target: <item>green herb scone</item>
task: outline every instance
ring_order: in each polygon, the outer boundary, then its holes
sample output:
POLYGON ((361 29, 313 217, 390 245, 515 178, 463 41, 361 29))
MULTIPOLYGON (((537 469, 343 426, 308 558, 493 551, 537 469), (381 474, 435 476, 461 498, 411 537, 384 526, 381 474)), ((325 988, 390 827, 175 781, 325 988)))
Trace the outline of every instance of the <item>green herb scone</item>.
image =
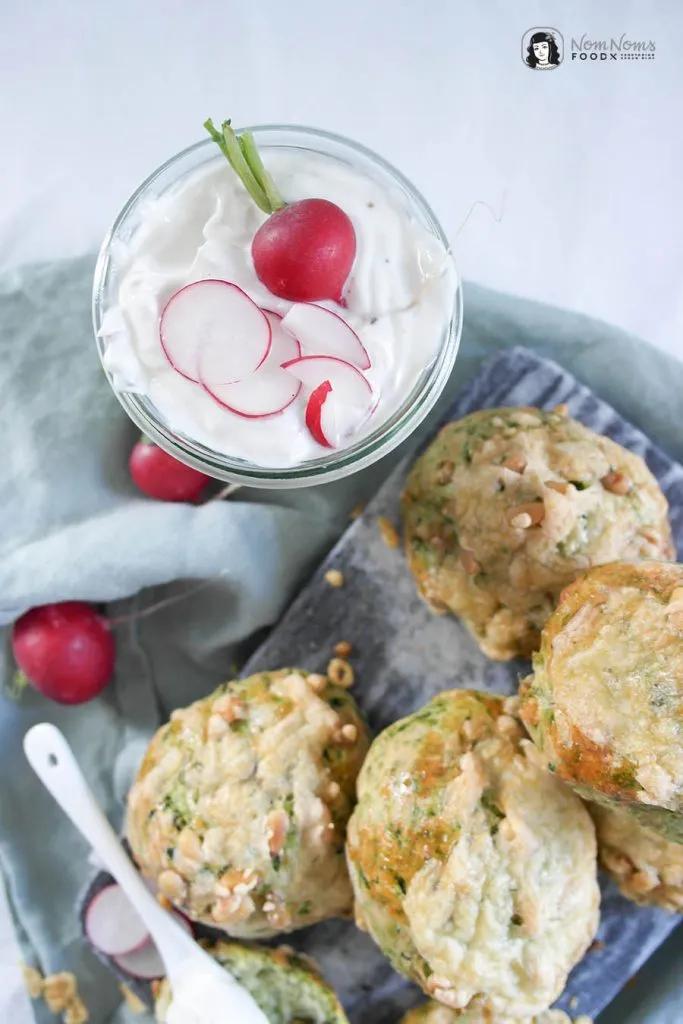
POLYGON ((580 799, 539 764, 540 758, 501 699, 470 690, 444 692, 419 711, 387 728, 373 743, 359 778, 359 800, 348 826, 347 854, 356 900, 356 916, 397 969, 444 1006, 471 1013, 530 1017, 546 1009, 562 991, 569 971, 588 947, 597 927, 599 898, 594 827, 580 799))
POLYGON ((591 811, 596 827, 600 860, 605 868, 611 873, 625 896, 642 905, 654 905, 670 911, 683 913, 683 844, 672 842, 641 824, 626 810, 592 804, 591 811))
POLYGON ((588 799, 628 808, 642 823, 674 841, 683 842, 683 565, 648 562, 637 564, 618 563, 591 569, 565 590, 558 607, 544 629, 540 650, 533 660, 533 673, 521 686, 521 715, 552 769, 588 799))
POLYGON ((402 502, 407 557, 422 596, 437 612, 449 611, 462 618, 487 656, 501 660, 528 655, 538 647, 540 631, 554 607, 560 592, 582 569, 616 560, 666 559, 674 556, 665 497, 642 459, 559 412, 546 412, 533 408, 506 408, 480 411, 447 425, 411 470, 402 502))
MULTIPOLYGON (((348 1020, 333 990, 321 976, 312 960, 285 947, 273 949, 252 945, 222 941, 205 947, 250 993, 271 1024, 348 1024, 348 1020)), ((157 1020, 164 1023, 171 1001, 172 993, 168 982, 164 980, 157 993, 155 1010, 157 1020)))
POLYGON ((506 1015, 498 1015, 492 1016, 486 1012, 453 1011, 436 1002, 428 1002, 407 1013, 399 1024, 593 1024, 590 1018, 582 1015, 573 1021, 563 1010, 548 1010, 532 1017, 519 1018, 506 1015))
POLYGON ((333 916, 350 913, 352 898, 344 857, 345 828, 354 803, 356 778, 368 745, 367 729, 350 694, 321 676, 287 669, 229 682, 208 697, 174 713, 153 739, 129 795, 127 829, 132 851, 143 872, 156 881, 161 892, 191 918, 219 928, 237 937, 259 937, 287 931, 333 916))

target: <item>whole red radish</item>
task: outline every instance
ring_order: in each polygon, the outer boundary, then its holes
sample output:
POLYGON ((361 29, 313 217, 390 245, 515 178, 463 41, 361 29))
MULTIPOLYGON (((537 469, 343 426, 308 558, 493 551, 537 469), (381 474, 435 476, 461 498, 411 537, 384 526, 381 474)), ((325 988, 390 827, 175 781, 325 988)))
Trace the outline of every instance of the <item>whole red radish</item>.
POLYGON ((37 607, 28 611, 15 622, 12 633, 12 647, 16 663, 34 688, 51 699, 63 704, 76 704, 90 700, 102 691, 109 681, 114 670, 115 650, 114 640, 107 620, 85 602, 69 601, 37 607))
POLYGON ((273 180, 263 164, 251 133, 243 132, 238 136, 227 121, 217 130, 209 118, 204 126, 220 148, 258 206, 270 216, 257 231, 252 242, 252 256, 257 276, 272 293, 284 299, 300 302, 312 302, 324 299, 342 302, 343 290, 352 268, 356 252, 356 239, 354 227, 348 215, 336 204, 326 199, 312 197, 287 204, 280 195, 273 180))
POLYGON ((179 461, 159 447, 144 440, 139 440, 134 447, 129 458, 129 468, 132 479, 141 491, 148 496, 162 501, 183 502, 195 502, 211 478, 207 475, 179 461))
POLYGON ((356 248, 355 232, 349 217, 335 204, 325 199, 313 198, 292 203, 273 213, 257 231, 252 242, 252 256, 257 276, 274 295, 296 302, 309 302, 325 298, 341 302, 343 289, 354 261, 356 248))

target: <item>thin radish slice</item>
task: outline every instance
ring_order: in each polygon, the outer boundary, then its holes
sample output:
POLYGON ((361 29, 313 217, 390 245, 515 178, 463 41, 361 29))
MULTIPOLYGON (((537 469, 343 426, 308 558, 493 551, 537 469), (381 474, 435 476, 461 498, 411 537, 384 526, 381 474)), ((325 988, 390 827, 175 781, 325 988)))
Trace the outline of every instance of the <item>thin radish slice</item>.
POLYGON ((227 385, 211 385, 204 379, 203 362, 200 358, 199 368, 201 381, 205 389, 217 402, 228 410, 242 417, 258 419, 279 414, 295 401, 301 390, 301 382, 281 368, 282 363, 298 358, 302 354, 299 342, 281 327, 281 318, 277 314, 263 310, 271 328, 271 347, 268 357, 259 370, 241 382, 227 385))
MULTIPOLYGON (((303 354, 300 341, 282 326, 283 315, 267 309, 263 308, 262 311, 268 320, 271 327, 271 336, 273 344, 279 345, 278 351, 280 354, 288 353, 285 358, 290 359, 299 357, 303 354)), ((280 365, 286 359, 283 359, 277 364, 280 365)))
MULTIPOLYGON (((165 974, 165 968, 155 945, 149 936, 147 942, 135 950, 113 957, 115 963, 120 970, 136 979, 151 980, 161 977, 165 974)), ((169 910, 170 914, 176 921, 190 936, 194 938, 194 928, 189 919, 178 910, 169 910)))
POLYGON ((137 980, 153 980, 164 976, 166 972, 163 962, 155 946, 151 941, 136 951, 120 955, 113 958, 115 964, 122 972, 137 980))
POLYGON ((355 331, 351 327, 342 317, 322 306, 312 303, 300 303, 292 306, 282 321, 282 326, 299 340, 305 354, 333 356, 346 360, 364 370, 370 369, 371 363, 370 357, 355 331))
POLYGON ((316 441, 326 447, 337 447, 354 432, 371 413, 373 406, 373 391, 365 376, 352 364, 332 356, 305 356, 284 364, 284 369, 295 375, 310 392, 306 408, 306 425, 316 441))
POLYGON ((85 931, 92 944, 102 953, 113 956, 132 953, 142 947, 149 939, 149 934, 144 924, 125 894, 117 884, 111 884, 96 893, 87 909, 85 917, 85 931))
POLYGON ((271 345, 271 329, 269 319, 241 288, 231 282, 214 279, 205 279, 190 284, 182 288, 171 297, 163 310, 160 321, 160 340, 163 351, 171 364, 181 375, 194 382, 199 382, 199 360, 201 355, 204 375, 214 384, 228 384, 245 378, 259 368, 267 358, 271 345))

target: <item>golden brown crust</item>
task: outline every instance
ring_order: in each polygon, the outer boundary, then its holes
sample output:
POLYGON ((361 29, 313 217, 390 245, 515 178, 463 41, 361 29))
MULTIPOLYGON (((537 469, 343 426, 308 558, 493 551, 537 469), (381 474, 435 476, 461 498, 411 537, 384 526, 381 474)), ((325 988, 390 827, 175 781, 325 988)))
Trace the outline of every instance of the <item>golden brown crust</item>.
POLYGON ((367 729, 349 692, 323 676, 285 669, 232 681, 204 699, 174 713, 153 739, 129 795, 127 829, 132 851, 143 872, 155 880, 162 895, 190 916, 239 937, 259 937, 309 924, 326 917, 351 913, 351 891, 344 860, 345 828, 355 800, 356 777, 368 746, 367 729))
POLYGON ((530 1016, 543 1010, 562 991, 568 971, 589 945, 597 925, 599 894, 596 878, 595 838, 590 817, 572 792, 544 770, 534 746, 525 738, 511 701, 473 691, 461 690, 445 692, 409 717, 393 724, 374 741, 359 777, 359 801, 348 826, 347 854, 356 898, 356 915, 398 971, 406 974, 442 1005, 470 1014, 490 1014, 492 1020, 530 1016))
POLYGON ((665 499, 642 459, 562 414, 530 408, 483 410, 447 425, 412 468, 402 501, 406 555, 422 596, 436 612, 450 611, 461 617, 488 656, 499 659, 530 655, 537 647, 540 633, 561 592, 582 570, 617 559, 669 558, 674 555, 665 499))
POLYGON ((605 869, 612 874, 624 895, 635 902, 644 905, 654 905, 673 912, 683 913, 683 844, 668 841, 657 833, 638 823, 628 811, 593 804, 590 809, 596 826, 600 860, 605 869))
POLYGON ((683 566, 669 562, 613 563, 591 569, 563 590, 558 607, 544 628, 540 650, 534 658, 534 672, 520 686, 521 716, 554 771, 590 799, 627 806, 638 818, 670 839, 683 839, 683 673, 683 566))

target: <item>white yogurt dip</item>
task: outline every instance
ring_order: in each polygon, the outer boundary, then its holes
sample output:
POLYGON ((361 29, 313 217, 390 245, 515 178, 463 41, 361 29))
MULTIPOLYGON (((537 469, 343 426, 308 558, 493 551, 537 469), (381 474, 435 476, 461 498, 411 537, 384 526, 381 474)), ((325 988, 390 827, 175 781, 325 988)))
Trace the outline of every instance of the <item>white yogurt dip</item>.
MULTIPOLYGON (((146 205, 141 214, 141 223, 129 246, 114 253, 119 268, 118 303, 106 310, 100 332, 105 344, 104 363, 117 389, 147 395, 170 429, 227 456, 240 458, 262 467, 287 468, 330 453, 310 435, 304 420, 306 392, 280 414, 262 419, 246 419, 220 406, 201 386, 180 376, 166 359, 159 338, 159 316, 171 295, 186 284, 209 277, 227 280, 238 284, 259 306, 284 315, 293 304, 270 293, 256 276, 251 256, 251 240, 267 215, 259 210, 230 166, 219 156, 146 205)), ((351 218, 356 234, 356 258, 344 292, 345 308, 330 302, 319 303, 338 313, 354 328, 373 362, 366 375, 378 399, 374 412, 347 444, 378 428, 400 407, 437 354, 453 312, 457 280, 453 260, 440 241, 412 216, 400 192, 389 189, 338 159, 299 149, 263 146, 262 157, 286 201, 317 197, 335 202, 351 218)))

